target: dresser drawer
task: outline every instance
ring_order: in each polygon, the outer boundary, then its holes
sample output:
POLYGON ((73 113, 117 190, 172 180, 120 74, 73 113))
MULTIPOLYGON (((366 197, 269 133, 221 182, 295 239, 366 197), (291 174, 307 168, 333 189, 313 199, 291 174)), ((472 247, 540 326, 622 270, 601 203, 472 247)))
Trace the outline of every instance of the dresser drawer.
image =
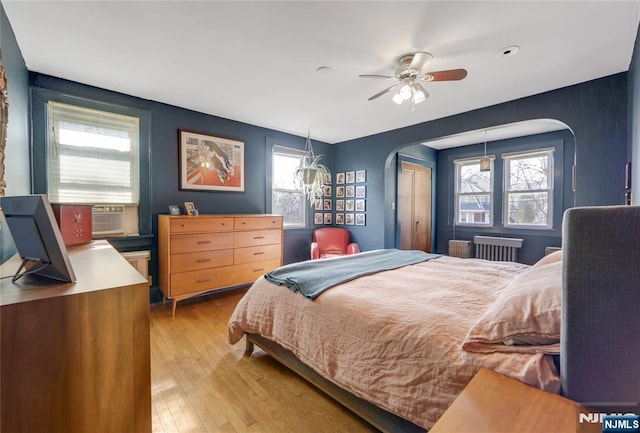
POLYGON ((196 216, 194 217, 187 217, 173 218, 170 222, 170 229, 171 233, 188 233, 214 231, 232 231, 234 222, 233 218, 225 217, 208 217, 196 216))
POLYGON ((257 217, 236 217, 234 225, 235 230, 245 230, 268 229, 277 229, 281 228, 283 224, 281 216, 273 216, 257 217))
POLYGON ((227 267, 212 268, 203 270, 178 273, 171 274, 171 287, 169 296, 172 297, 187 294, 193 294, 227 286, 233 285, 233 266, 225 266, 227 267))
POLYGON ((252 247, 236 248, 234 251, 234 264, 239 264, 276 259, 280 260, 281 252, 281 244, 273 244, 271 245, 265 245, 252 247))
POLYGON ((229 266, 233 264, 233 250, 229 249, 218 250, 179 254, 172 254, 170 260, 170 272, 182 272, 224 266, 229 266))
POLYGON ((208 233, 194 234, 172 235, 171 238, 170 254, 190 253, 194 252, 227 249, 233 248, 233 233, 229 232, 224 232, 220 233, 208 233))
POLYGON ((274 260, 269 260, 236 265, 233 266, 232 279, 231 285, 236 285, 244 283, 252 283, 259 277, 269 271, 277 268, 280 266, 280 262, 279 258, 274 260))
POLYGON ((254 246, 274 244, 281 244, 282 231, 278 230, 264 230, 262 231, 235 232, 234 241, 234 247, 238 248, 254 246))

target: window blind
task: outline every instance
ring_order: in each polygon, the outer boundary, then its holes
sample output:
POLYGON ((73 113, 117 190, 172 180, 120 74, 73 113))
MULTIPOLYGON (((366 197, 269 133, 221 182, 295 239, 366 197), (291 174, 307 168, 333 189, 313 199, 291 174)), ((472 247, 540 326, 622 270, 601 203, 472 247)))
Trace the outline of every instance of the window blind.
POLYGON ((139 118, 51 101, 47 105, 48 127, 48 194, 51 202, 60 203, 110 203, 137 204, 139 200, 139 118))

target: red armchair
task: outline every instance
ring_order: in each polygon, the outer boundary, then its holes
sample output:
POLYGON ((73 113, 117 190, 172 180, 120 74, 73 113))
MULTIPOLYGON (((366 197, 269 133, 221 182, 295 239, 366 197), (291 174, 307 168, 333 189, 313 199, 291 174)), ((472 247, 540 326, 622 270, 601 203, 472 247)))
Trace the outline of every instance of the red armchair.
POLYGON ((360 249, 357 243, 350 243, 350 235, 349 231, 343 228, 327 227, 313 230, 313 236, 311 246, 311 259, 315 259, 333 257, 351 254, 359 253, 360 249))

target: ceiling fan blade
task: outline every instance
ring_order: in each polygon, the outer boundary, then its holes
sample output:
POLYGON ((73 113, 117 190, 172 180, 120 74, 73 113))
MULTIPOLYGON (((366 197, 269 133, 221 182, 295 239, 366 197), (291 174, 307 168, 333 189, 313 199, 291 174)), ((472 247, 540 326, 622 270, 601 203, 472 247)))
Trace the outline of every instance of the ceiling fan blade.
POLYGON ((431 54, 424 52, 415 53, 411 62, 408 68, 409 70, 414 69, 420 73, 422 70, 432 58, 431 54))
POLYGON ((398 84, 396 84, 391 86, 368 98, 369 101, 373 100, 387 93, 394 88, 398 86, 398 84))
POLYGON ((359 77, 364 78, 381 78, 389 80, 396 80, 398 79, 394 76, 389 76, 370 74, 362 74, 364 75, 359 75, 359 77))
POLYGON ((453 69, 449 70, 430 72, 425 74, 423 78, 426 81, 455 81, 464 79, 467 75, 466 69, 453 69))

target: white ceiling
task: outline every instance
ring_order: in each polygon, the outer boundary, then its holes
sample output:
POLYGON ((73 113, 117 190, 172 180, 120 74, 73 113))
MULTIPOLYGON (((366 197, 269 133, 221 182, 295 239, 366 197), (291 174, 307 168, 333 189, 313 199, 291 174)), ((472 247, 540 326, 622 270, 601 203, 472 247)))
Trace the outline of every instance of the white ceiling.
POLYGON ((256 1, 48 1, 2 0, 29 70, 248 123, 305 136, 309 128, 313 139, 334 143, 394 129, 626 71, 629 67, 640 16, 640 1, 386 1, 313 1, 256 1), (388 81, 359 78, 359 74, 393 74, 400 55, 423 50, 434 55, 426 71, 466 68, 469 74, 463 81, 425 83, 431 96, 411 113, 410 107, 393 104, 390 93, 370 102, 366 99, 389 85, 388 81), (499 56, 501 48, 517 44, 521 50, 513 56, 499 56), (330 66, 330 74, 315 72, 320 66, 330 66))

